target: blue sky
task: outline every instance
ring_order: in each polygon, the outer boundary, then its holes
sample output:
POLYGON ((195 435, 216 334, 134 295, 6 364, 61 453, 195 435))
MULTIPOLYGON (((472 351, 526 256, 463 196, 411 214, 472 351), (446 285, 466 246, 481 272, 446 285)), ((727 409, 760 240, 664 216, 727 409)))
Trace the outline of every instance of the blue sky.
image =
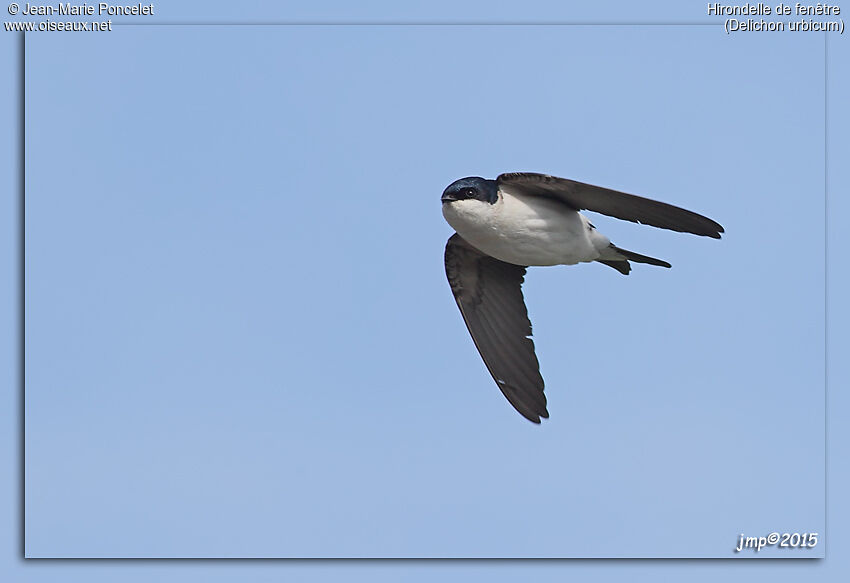
MULTIPOLYGON (((725 35, 713 27, 394 26, 176 27, 120 27, 108 36, 30 35, 27 40, 26 549, 30 557, 279 557, 297 556, 730 557, 739 533, 824 531, 823 37, 819 35, 725 35), (451 231, 440 217, 438 195, 454 178, 518 170, 543 171, 654 197, 707 214, 727 227, 721 242, 592 217, 595 224, 621 246, 671 261, 672 271, 640 266, 627 279, 599 265, 530 270, 525 290, 553 417, 538 428, 518 417, 492 384, 463 327, 442 272, 442 248, 451 231)), ((290 570, 320 580, 353 568, 364 577, 395 577, 412 564, 204 564, 135 564, 140 576, 211 577, 243 569, 259 578, 290 570)), ((554 564, 416 564, 422 577, 534 571, 552 577, 580 568, 586 576, 615 577, 625 566, 554 564)), ((501 7, 493 19, 607 20, 603 13, 573 12, 540 3, 520 12, 501 7)), ((660 5, 645 13, 617 12, 625 21, 703 21, 703 13, 660 5)), ((449 12, 412 8, 397 19, 471 18, 492 14, 472 5, 449 12)), ((280 20, 290 14, 260 9, 237 15, 205 9, 203 19, 280 20)), ((31 580, 53 580, 65 564, 9 564, 31 580)), ((82 563, 68 571, 84 579, 116 576, 121 565, 82 563)), ((361 16, 339 6, 293 14, 315 20, 361 16)), ((829 296, 840 297, 847 273, 829 266, 829 296)), ((832 72, 844 62, 843 38, 831 37, 832 72)), ((196 19, 188 4, 164 16, 163 22, 196 19)), ((362 9, 363 20, 390 20, 376 3, 362 9)), ((809 567, 825 574, 830 562, 781 567, 785 576, 809 567)), ((830 323, 831 354, 841 355, 842 330, 830 323)), ((844 364, 832 357, 829 382, 838 388, 844 364)), ((847 121, 835 107, 830 130, 836 139, 847 121)), ((831 528, 813 557, 839 544, 831 528)), ((833 75, 835 105, 847 91, 846 82, 833 75)), ((642 569, 682 569, 690 564, 642 563, 642 569)), ((833 194, 847 177, 832 165, 833 194)), ((840 216, 843 202, 833 195, 829 215, 840 216)), ((830 159, 839 160, 847 144, 835 141, 830 159)), ((772 548, 760 556, 794 556, 772 548)), ((830 416, 841 403, 831 391, 830 416)), ((831 323, 843 315, 833 300, 831 323)), ((717 564, 714 571, 751 569, 717 564)))

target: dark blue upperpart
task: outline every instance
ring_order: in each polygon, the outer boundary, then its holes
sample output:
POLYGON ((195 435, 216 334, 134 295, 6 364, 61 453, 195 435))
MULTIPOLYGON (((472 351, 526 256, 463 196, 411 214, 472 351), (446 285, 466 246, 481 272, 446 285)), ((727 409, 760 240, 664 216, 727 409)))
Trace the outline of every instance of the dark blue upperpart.
POLYGON ((488 202, 490 204, 495 204, 498 199, 498 189, 496 180, 490 180, 479 177, 467 177, 455 181, 444 190, 441 199, 443 203, 449 203, 454 201, 472 199, 488 202))

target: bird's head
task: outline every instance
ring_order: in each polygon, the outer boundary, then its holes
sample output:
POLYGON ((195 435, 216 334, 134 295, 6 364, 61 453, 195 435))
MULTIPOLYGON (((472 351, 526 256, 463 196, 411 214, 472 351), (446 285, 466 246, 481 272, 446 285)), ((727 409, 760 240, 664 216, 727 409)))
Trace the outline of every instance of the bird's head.
POLYGON ((498 188, 495 180, 489 180, 479 177, 468 177, 457 180, 447 187, 444 191, 441 198, 443 205, 450 204, 457 201, 470 200, 475 200, 491 204, 495 204, 498 199, 498 188))

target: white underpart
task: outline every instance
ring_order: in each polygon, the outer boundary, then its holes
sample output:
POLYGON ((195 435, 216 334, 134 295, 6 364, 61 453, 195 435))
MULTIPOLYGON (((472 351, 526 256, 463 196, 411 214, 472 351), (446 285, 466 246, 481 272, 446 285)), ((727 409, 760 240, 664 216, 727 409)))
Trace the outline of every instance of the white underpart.
POLYGON ((588 221, 583 215, 556 201, 542 197, 530 197, 501 189, 498 201, 494 204, 476 200, 462 200, 443 204, 443 214, 448 223, 469 243, 486 254, 509 263, 526 266, 545 266, 595 261, 605 256, 611 257, 610 240, 590 226, 588 221))

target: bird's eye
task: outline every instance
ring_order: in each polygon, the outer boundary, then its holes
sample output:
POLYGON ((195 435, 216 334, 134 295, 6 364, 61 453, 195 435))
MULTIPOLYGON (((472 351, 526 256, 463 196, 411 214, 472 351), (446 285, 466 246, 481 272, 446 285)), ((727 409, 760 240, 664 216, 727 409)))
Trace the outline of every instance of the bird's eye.
POLYGON ((473 198, 476 194, 476 192, 474 188, 465 188, 463 191, 464 196, 467 198, 473 198))

